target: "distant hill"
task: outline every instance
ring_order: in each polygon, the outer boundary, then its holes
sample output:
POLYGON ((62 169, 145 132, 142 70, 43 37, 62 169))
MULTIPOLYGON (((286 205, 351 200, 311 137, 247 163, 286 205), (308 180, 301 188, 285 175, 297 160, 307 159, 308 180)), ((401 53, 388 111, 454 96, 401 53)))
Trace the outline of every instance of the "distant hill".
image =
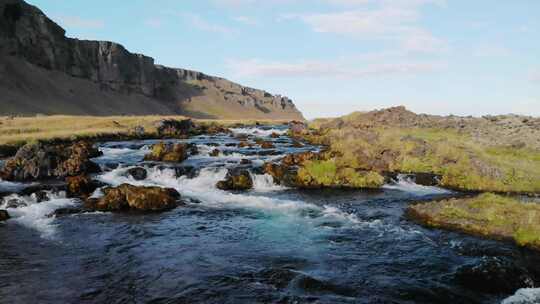
POLYGON ((21 0, 0 0, 0 115, 66 114, 79 115, 107 115, 180 114, 198 118, 243 119, 304 119, 289 98, 242 86, 222 78, 206 75, 200 72, 166 67, 154 64, 154 59, 145 55, 129 53, 122 45, 113 42, 72 39, 65 36, 65 30, 47 17, 41 10, 21 0))

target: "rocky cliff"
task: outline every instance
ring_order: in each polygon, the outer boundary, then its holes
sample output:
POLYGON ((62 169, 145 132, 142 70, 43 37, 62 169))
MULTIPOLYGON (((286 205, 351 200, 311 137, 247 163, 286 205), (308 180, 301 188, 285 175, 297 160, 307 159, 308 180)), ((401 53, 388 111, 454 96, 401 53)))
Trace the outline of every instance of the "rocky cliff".
POLYGON ((65 30, 51 20, 39 9, 21 0, 0 0, 0 95, 0 114, 78 114, 101 115, 126 114, 181 114, 204 118, 256 118, 303 119, 301 114, 289 98, 242 86, 221 78, 206 75, 199 72, 156 65, 153 58, 144 55, 131 53, 121 45, 113 42, 72 39, 65 36, 65 30))

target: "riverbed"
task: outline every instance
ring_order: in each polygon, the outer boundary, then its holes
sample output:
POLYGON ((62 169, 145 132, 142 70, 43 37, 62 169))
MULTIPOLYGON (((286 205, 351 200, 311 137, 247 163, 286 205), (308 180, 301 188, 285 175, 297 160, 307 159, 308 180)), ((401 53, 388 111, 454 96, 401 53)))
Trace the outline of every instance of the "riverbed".
MULTIPOLYGON (((186 205, 163 213, 118 213, 96 212, 54 217, 49 215, 56 209, 81 205, 79 200, 67 198, 63 192, 50 192, 48 201, 38 203, 36 197, 13 194, 1 201, 0 209, 6 209, 10 196, 26 202, 26 206, 7 209, 13 218, 0 225, 0 303, 500 303, 515 303, 539 293, 535 288, 540 282, 540 255, 504 242, 486 240, 446 231, 426 229, 407 220, 403 215, 407 204, 462 195, 445 189, 418 185, 403 175, 378 190, 296 190, 277 185, 257 168, 267 161, 277 160, 285 154, 320 149, 309 145, 298 147, 285 135, 286 129, 281 126, 232 129, 236 137, 228 134, 206 135, 178 141, 196 144, 200 153, 179 164, 149 163, 141 161, 156 140, 99 143, 102 157, 94 159, 105 171, 93 178, 114 187, 123 183, 171 187, 180 192, 186 205), (255 189, 245 192, 223 191, 216 188, 215 184, 226 176, 227 169, 241 166, 250 169, 255 189), (263 138, 274 143, 274 149, 238 148, 238 134, 244 134, 251 140, 263 138), (135 166, 144 167, 148 173, 147 179, 138 181, 127 175, 127 171, 135 166), (209 156, 214 149, 220 150, 218 156, 209 156), (277 138, 270 137, 272 133, 283 134, 277 138), (520 288, 527 288, 512 296, 520 288)), ((0 181, 0 192, 21 190, 30 185, 0 181)))

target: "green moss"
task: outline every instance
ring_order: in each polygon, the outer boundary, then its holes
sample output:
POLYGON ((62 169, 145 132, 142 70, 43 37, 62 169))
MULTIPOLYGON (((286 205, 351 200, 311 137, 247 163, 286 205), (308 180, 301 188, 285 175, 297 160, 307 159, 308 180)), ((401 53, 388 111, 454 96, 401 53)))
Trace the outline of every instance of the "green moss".
POLYGON ((298 172, 298 178, 304 186, 318 187, 322 186, 329 187, 340 187, 363 188, 379 188, 384 182, 384 177, 376 172, 359 171, 353 168, 348 167, 342 168, 337 165, 334 159, 324 160, 306 161, 298 172))
POLYGON ((416 214, 420 214, 426 224, 437 227, 457 228, 466 232, 482 235, 498 239, 513 239, 517 244, 540 249, 540 204, 523 202, 515 198, 486 193, 473 198, 465 199, 455 199, 416 205, 409 207, 415 210, 416 214))

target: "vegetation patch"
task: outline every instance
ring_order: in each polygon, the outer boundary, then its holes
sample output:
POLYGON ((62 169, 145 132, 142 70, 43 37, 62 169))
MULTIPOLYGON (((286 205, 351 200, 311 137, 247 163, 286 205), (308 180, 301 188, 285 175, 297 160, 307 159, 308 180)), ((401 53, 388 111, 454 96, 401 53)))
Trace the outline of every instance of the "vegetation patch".
POLYGON ((432 227, 456 230, 485 237, 502 240, 512 240, 518 245, 540 250, 540 204, 533 202, 527 202, 514 198, 489 193, 485 193, 473 198, 455 199, 413 205, 408 208, 407 213, 410 218, 422 224, 432 227))

